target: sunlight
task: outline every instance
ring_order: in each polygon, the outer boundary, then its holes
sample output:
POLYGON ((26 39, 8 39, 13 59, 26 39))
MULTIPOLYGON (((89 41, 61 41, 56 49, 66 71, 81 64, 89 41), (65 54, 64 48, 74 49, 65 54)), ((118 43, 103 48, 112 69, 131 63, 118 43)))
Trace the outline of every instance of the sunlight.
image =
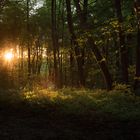
POLYGON ((6 52, 4 56, 5 60, 10 61, 12 60, 14 56, 12 52, 6 52))

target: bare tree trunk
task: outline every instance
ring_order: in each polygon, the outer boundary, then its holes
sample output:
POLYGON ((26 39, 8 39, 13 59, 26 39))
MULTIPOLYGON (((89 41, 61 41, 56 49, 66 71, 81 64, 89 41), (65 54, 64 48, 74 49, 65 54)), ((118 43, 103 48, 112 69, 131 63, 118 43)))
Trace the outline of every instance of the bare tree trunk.
POLYGON ((134 88, 137 95, 140 95, 140 2, 137 0, 135 0, 135 10, 137 17, 137 39, 136 54, 136 70, 135 79, 134 88))
POLYGON ((51 12, 52 16, 51 14, 52 22, 52 40, 53 50, 54 64, 54 78, 55 86, 58 87, 58 82, 59 84, 58 77, 58 66, 57 62, 58 64, 57 59, 57 49, 58 41, 56 33, 56 0, 52 0, 52 7, 51 12))
POLYGON ((31 61, 30 57, 31 51, 30 53, 31 50, 30 49, 29 36, 29 4, 30 0, 27 0, 27 42, 28 56, 28 79, 30 77, 31 73, 31 61))
POLYGON ((123 19, 122 12, 121 8, 122 8, 121 4, 121 0, 115 0, 115 4, 117 19, 118 17, 119 27, 119 43, 120 41, 119 47, 120 53, 120 57, 121 61, 120 59, 121 67, 121 74, 122 82, 126 84, 128 83, 128 50, 125 43, 125 33, 123 29, 123 19))
POLYGON ((66 0, 67 12, 67 18, 69 29, 69 33, 70 31, 72 41, 73 41, 75 53, 77 62, 78 69, 79 85, 81 86, 85 86, 85 82, 84 69, 84 54, 83 50, 81 54, 81 50, 80 47, 77 41, 77 38, 74 32, 73 23, 71 12, 71 5, 70 0, 66 0))
POLYGON ((74 74, 73 70, 74 66, 74 60, 73 47, 73 42, 71 40, 71 44, 70 55, 70 75, 71 78, 70 81, 71 79, 70 84, 73 88, 74 82, 74 74))
MULTIPOLYGON (((79 24, 80 22, 79 26, 81 35, 85 33, 85 31, 86 33, 88 28, 87 25, 88 27, 87 18, 88 14, 87 16, 88 11, 87 13, 88 7, 88 0, 84 0, 83 2, 83 6, 81 9, 80 0, 74 0, 74 1, 76 8, 77 13, 79 20, 79 24)), ((81 69, 80 72, 81 72, 81 76, 80 77, 82 76, 83 78, 81 79, 83 82, 85 86, 86 75, 85 77, 85 47, 83 46, 84 47, 80 48, 81 57, 80 58, 82 67, 78 69, 81 69)))

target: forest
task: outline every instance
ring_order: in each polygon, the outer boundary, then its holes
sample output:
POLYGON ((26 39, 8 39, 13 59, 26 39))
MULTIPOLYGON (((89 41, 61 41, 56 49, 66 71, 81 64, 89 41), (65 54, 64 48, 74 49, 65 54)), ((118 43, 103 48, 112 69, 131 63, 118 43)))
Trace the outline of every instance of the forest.
POLYGON ((136 140, 140 139, 140 0, 0 0, 0 93, 0 140, 7 140, 70 140, 136 140))

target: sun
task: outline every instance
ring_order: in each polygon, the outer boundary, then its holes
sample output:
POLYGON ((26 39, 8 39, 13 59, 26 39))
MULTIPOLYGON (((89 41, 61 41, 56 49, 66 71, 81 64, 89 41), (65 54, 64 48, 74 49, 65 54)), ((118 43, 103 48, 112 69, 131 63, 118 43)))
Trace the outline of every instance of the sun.
POLYGON ((12 60, 14 56, 12 52, 6 52, 4 56, 5 60, 10 61, 12 60))

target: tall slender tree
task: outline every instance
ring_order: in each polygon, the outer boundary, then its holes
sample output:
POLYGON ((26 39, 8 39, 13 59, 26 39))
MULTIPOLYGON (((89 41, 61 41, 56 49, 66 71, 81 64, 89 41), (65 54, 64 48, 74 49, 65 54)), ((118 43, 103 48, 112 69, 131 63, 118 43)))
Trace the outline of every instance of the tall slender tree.
POLYGON ((52 35, 52 42, 53 50, 54 64, 54 76, 55 86, 58 87, 59 87, 59 80, 58 76, 59 78, 58 71, 58 61, 57 57, 58 43, 57 29, 57 25, 56 21, 57 23, 56 19, 57 21, 56 12, 56 7, 57 9, 56 4, 56 0, 52 0, 51 5, 51 21, 52 35))
POLYGON ((125 33, 123 27, 124 26, 123 23, 122 7, 122 0, 115 0, 115 4, 116 14, 118 20, 119 28, 119 48, 120 56, 121 76, 122 82, 126 84, 128 83, 128 51, 125 41, 125 33))
MULTIPOLYGON (((136 91, 140 88, 140 1, 136 0, 134 2, 135 7, 134 8, 137 18, 137 38, 136 53, 136 67, 135 82, 134 87, 136 91)), ((140 95, 140 91, 138 91, 139 96, 140 95)))
POLYGON ((67 22, 68 20, 69 31, 71 35, 71 39, 74 45, 74 49, 76 57, 78 69, 78 73, 79 85, 81 86, 85 86, 85 82, 84 69, 84 52, 81 53, 81 49, 77 41, 77 37, 74 30, 72 15, 71 6, 71 2, 70 0, 66 0, 67 14, 67 22))
POLYGON ((30 34, 29 27, 29 6, 30 0, 27 0, 27 42, 28 56, 28 76, 30 79, 31 73, 31 54, 30 43, 29 39, 30 35, 28 34, 30 34))

